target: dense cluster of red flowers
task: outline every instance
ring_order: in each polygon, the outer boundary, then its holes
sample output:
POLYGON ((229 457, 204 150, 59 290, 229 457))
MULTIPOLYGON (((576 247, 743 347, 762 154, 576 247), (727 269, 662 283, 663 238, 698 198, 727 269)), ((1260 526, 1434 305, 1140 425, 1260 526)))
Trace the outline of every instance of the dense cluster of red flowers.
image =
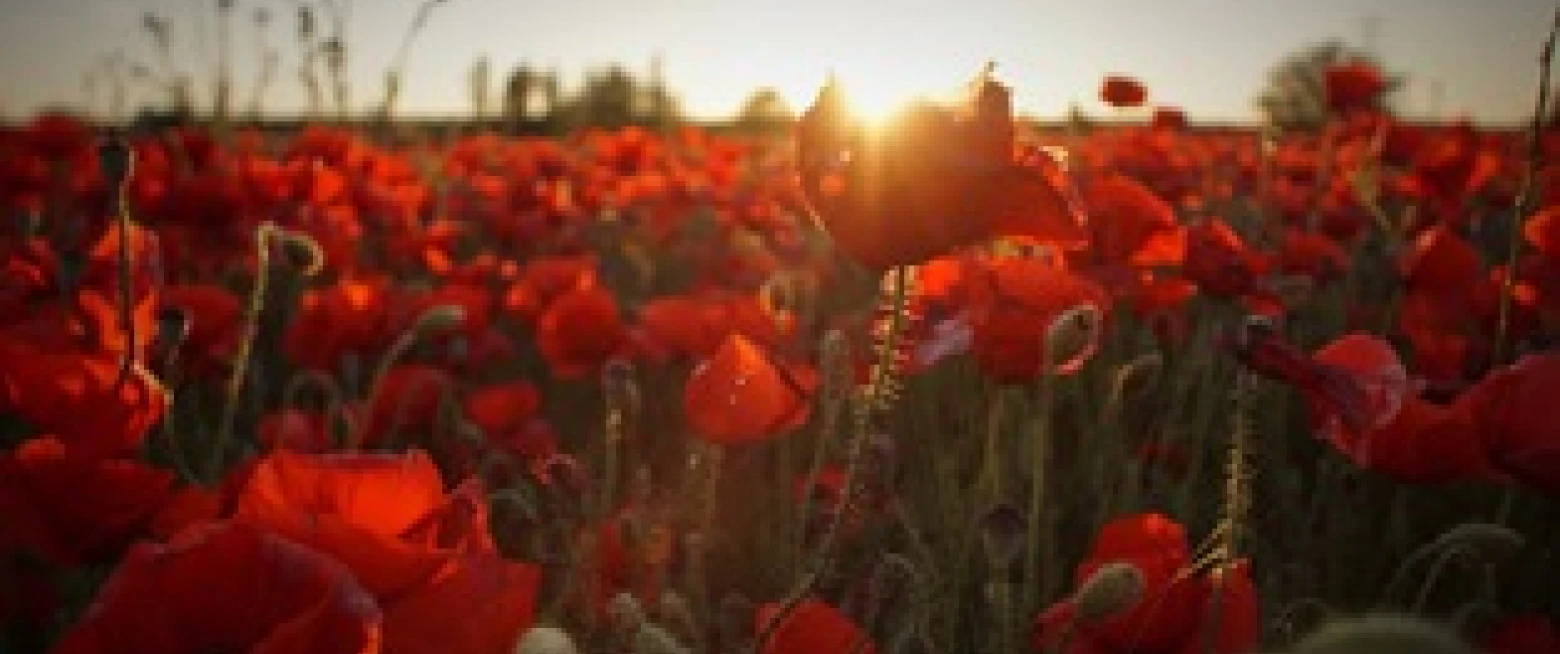
MULTIPOLYGON (((834 328, 869 343, 873 306, 839 306, 862 269, 913 273, 901 372, 928 375, 945 359, 966 356, 996 384, 1020 384, 1082 370, 1107 338, 1141 327, 1161 352, 1183 348, 1209 305, 1262 316, 1226 338, 1241 363, 1299 389, 1319 437, 1354 465, 1408 483, 1472 480, 1560 494, 1560 424, 1545 411, 1560 380, 1560 355, 1537 348, 1560 324, 1560 164, 1537 170, 1534 211, 1514 228, 1509 215, 1523 171, 1516 136, 1464 124, 1408 125, 1374 108, 1384 84, 1378 71, 1350 64, 1325 76, 1335 118, 1324 131, 1263 143, 1254 134, 1192 131, 1180 110, 1158 108, 1150 123, 1071 139, 1064 159, 1012 120, 1007 89, 982 77, 963 106, 914 106, 886 130, 867 129, 829 88, 798 123, 796 148, 698 131, 589 130, 559 140, 481 135, 392 145, 324 126, 285 136, 240 132, 222 139, 198 127, 136 136, 117 154, 80 121, 52 115, 0 134, 0 343, 0 627, 53 628, 65 584, 83 570, 111 570, 84 612, 60 634, 54 652, 508 652, 533 621, 553 567, 517 558, 492 526, 507 486, 589 494, 582 454, 605 446, 559 427, 558 413, 593 411, 576 390, 582 380, 611 381, 631 361, 680 389, 680 407, 628 407, 668 423, 634 420, 608 444, 651 454, 682 433, 723 448, 775 439, 812 421, 824 378, 813 343, 834 328), (1338 300, 1350 333, 1310 354, 1286 343, 1274 324, 1338 300), (1520 229, 1517 260, 1487 244, 1504 229, 1520 229)), ((1249 560, 1198 570, 1182 527, 1163 515, 1142 513, 1106 523, 1076 573, 1081 586, 1107 565, 1130 565, 1139 594, 1111 616, 1080 616, 1074 597, 1038 616, 1035 645, 1076 654, 1243 653, 1258 645, 1260 609, 1249 560)), ((585 574, 561 590, 567 608, 600 621, 621 592, 656 602, 674 569, 677 525, 660 515, 654 498, 630 497, 566 526, 585 574)), ((769 654, 875 652, 851 616, 817 598, 760 608, 751 622, 769 654)), ((1490 641, 1497 654, 1553 651, 1554 632, 1541 622, 1513 622, 1490 641)), ((1143 105, 1147 90, 1131 78, 1110 77, 1100 95, 1119 108, 1143 105)), ((837 467, 802 486, 853 492, 837 467)), ((1542 147, 1560 162, 1560 138, 1545 133, 1542 147)))

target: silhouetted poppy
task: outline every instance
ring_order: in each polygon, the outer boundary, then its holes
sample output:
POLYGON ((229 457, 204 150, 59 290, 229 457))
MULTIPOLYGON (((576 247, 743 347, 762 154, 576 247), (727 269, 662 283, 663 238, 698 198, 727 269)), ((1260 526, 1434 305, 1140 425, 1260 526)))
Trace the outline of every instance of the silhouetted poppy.
POLYGON ((798 124, 798 158, 803 194, 838 249, 873 270, 917 263, 949 251, 1006 235, 1023 235, 1073 248, 1082 245, 1081 214, 1071 200, 1063 169, 1047 153, 1034 151, 1025 159, 1017 159, 1008 89, 983 76, 969 106, 956 109, 923 104, 912 106, 879 133, 870 132, 851 118, 840 92, 832 83, 825 87, 798 124))
POLYGON ((1142 83, 1135 79, 1122 75, 1107 75, 1103 81, 1100 92, 1101 100, 1112 107, 1121 108, 1128 108, 1141 106, 1147 101, 1147 89, 1142 83))
POLYGON ((756 613, 755 633, 761 635, 769 631, 769 638, 761 643, 758 651, 764 654, 871 654, 877 651, 868 634, 835 608, 817 599, 807 599, 799 603, 778 626, 771 626, 775 620, 780 619, 782 606, 778 604, 764 604, 756 613))
POLYGON ((142 536, 171 493, 172 475, 135 461, 101 458, 75 450, 54 437, 32 438, 13 450, 0 455, 0 514, 5 516, 6 528, 0 531, 0 551, 20 549, 64 566, 111 561, 135 538, 142 536))
POLYGON ((1156 129, 1177 131, 1187 128, 1187 118, 1183 110, 1177 107, 1161 106, 1155 108, 1151 120, 1151 126, 1156 129))
POLYGON ((207 652, 247 652, 258 654, 374 654, 380 651, 382 617, 379 607, 340 564, 309 548, 242 523, 209 523, 189 528, 167 544, 143 543, 134 547, 119 564, 84 617, 67 632, 52 651, 58 654, 91 654, 110 651, 128 654, 199 654, 207 652))
POLYGON ((717 443, 738 443, 759 441, 797 427, 805 422, 810 412, 811 394, 816 382, 811 371, 779 363, 759 346, 740 334, 730 334, 711 358, 699 365, 690 375, 684 388, 683 409, 688 422, 700 436, 717 443))

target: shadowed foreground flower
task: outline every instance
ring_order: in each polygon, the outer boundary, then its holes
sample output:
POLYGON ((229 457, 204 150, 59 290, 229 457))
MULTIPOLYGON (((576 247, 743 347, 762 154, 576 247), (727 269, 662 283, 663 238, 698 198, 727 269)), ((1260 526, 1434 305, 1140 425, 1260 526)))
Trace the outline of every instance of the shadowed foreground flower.
POLYGON ((1036 618, 1035 648, 1043 650, 1065 644, 1065 654, 1143 654, 1211 652, 1215 654, 1245 654, 1255 646, 1260 632, 1258 598, 1245 560, 1199 576, 1188 571, 1191 561, 1183 527, 1161 514, 1140 514, 1116 519, 1101 528, 1086 560, 1078 566, 1075 578, 1079 587, 1074 596, 1056 604, 1036 618))
POLYGON ((776 435, 804 424, 810 413, 812 390, 816 384, 815 375, 810 371, 777 362, 759 346, 740 334, 730 334, 712 357, 693 371, 684 388, 683 404, 686 418, 700 436, 717 443, 753 442, 776 435))
POLYGON ((169 398, 162 384, 140 364, 133 364, 127 377, 120 382, 121 360, 114 356, 55 350, 5 332, 0 334, 0 414, 15 414, 42 433, 56 436, 76 453, 85 456, 118 456, 134 450, 151 427, 161 420, 167 409, 169 398))
MULTIPOLYGON (((803 600, 773 631, 758 651, 762 654, 872 654, 877 651, 865 632, 832 606, 818 600, 803 600)), ((766 604, 757 611, 756 632, 761 635, 771 628, 771 623, 779 617, 783 607, 779 604, 766 604)))
POLYGON ((310 455, 282 450, 274 451, 257 465, 238 501, 237 519, 267 528, 341 561, 382 606, 387 617, 385 633, 386 650, 399 652, 450 651, 487 653, 505 651, 531 621, 539 577, 536 566, 500 558, 488 532, 486 500, 474 479, 447 494, 437 469, 426 455, 416 450, 400 455, 364 454, 310 455))
POLYGON ((86 616, 67 633, 52 652, 56 654, 93 654, 112 651, 127 654, 203 654, 209 652, 247 652, 251 654, 372 654, 380 651, 381 612, 372 598, 339 563, 304 546, 240 523, 209 523, 188 529, 168 544, 141 543, 132 549, 103 587, 86 616))
POLYGON ((1023 161, 1016 157, 1009 90, 985 76, 978 78, 972 100, 965 107, 945 107, 922 103, 908 109, 878 134, 853 121, 840 90, 832 83, 823 89, 798 126, 798 154, 803 194, 838 248, 863 265, 875 269, 918 263, 949 251, 1003 236, 1024 236, 1070 248, 1082 246, 1081 215, 1071 197, 1063 169, 1047 154, 1039 152, 1023 161))
POLYGON ((4 529, 0 529, 0 553, 15 547, 62 565, 114 560, 133 539, 143 534, 171 492, 172 475, 135 461, 97 458, 68 447, 57 438, 33 438, 12 451, 0 454, 0 516, 4 516, 4 529))

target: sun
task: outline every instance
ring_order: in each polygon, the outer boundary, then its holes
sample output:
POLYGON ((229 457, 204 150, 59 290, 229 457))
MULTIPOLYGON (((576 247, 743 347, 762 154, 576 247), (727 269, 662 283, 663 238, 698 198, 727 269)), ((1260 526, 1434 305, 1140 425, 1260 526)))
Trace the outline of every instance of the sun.
POLYGON ((853 115, 869 125, 880 126, 888 122, 905 108, 917 102, 939 99, 946 94, 946 90, 937 88, 922 75, 915 74, 915 68, 908 67, 865 69, 835 69, 795 103, 803 108, 811 105, 820 89, 832 79, 841 93, 845 104, 853 115))

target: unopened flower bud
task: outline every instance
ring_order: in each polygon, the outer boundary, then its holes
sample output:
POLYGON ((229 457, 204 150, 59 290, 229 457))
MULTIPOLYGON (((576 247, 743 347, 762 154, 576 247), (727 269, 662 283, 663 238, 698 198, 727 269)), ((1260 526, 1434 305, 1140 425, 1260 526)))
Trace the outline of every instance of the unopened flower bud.
POLYGON ((1129 610, 1141 601, 1146 585, 1144 573, 1138 566, 1120 561, 1107 564, 1098 569, 1080 585, 1073 598, 1078 621, 1085 623, 1096 623, 1113 617, 1129 610))

